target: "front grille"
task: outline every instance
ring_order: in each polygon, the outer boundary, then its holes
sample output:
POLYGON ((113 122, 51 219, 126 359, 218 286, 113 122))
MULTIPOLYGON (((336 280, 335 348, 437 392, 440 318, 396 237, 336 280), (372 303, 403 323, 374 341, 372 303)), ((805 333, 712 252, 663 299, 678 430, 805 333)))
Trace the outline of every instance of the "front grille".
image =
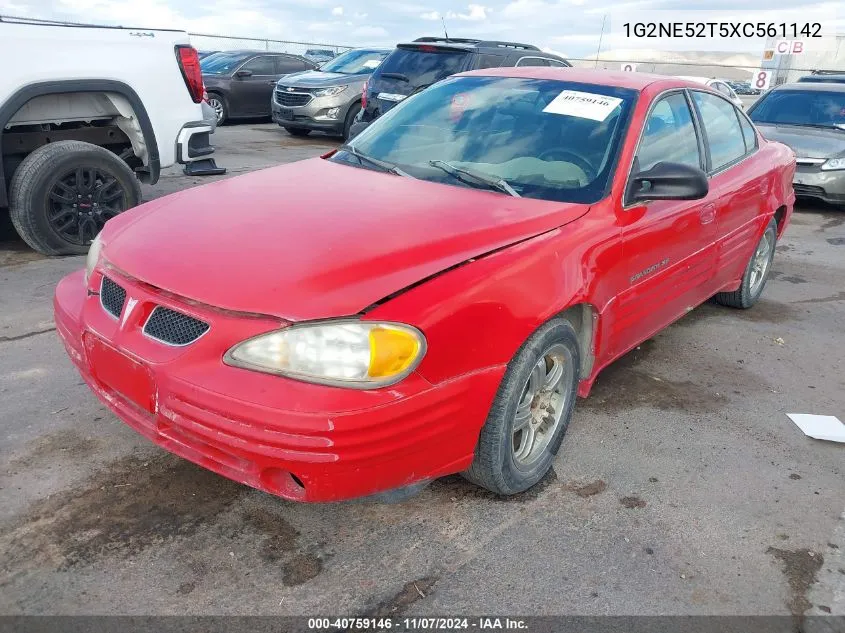
POLYGON ((144 334, 166 344, 176 346, 189 345, 209 330, 209 325, 203 321, 158 305, 153 311, 143 328, 144 334))
POLYGON ((310 94, 305 94, 298 92, 291 93, 277 89, 275 92, 275 97, 278 104, 287 107, 296 107, 303 106, 309 103, 312 97, 310 94))
POLYGON ((100 295, 101 304, 106 312, 119 319, 126 297, 126 293, 125 289, 104 275, 101 282, 100 295))

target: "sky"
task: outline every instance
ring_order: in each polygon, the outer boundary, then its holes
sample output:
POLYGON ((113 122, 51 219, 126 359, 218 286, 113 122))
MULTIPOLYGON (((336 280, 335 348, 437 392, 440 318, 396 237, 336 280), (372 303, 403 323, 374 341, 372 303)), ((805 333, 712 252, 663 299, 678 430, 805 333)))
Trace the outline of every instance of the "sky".
MULTIPOLYGON (((477 0, 470 2, 399 0, 188 0, 0 0, 0 15, 6 15, 152 28, 180 28, 190 32, 350 45, 390 45, 425 35, 443 35, 443 20, 451 37, 474 37, 525 42, 572 57, 596 55, 603 18, 607 16, 601 50, 641 48, 665 49, 660 42, 639 41, 634 44, 619 37, 622 23, 652 10, 672 11, 673 20, 683 18, 682 9, 708 10, 719 20, 735 14, 736 0, 532 0, 477 0)), ((820 19, 826 28, 845 34, 845 24, 836 13, 838 3, 809 0, 790 0, 788 13, 773 7, 780 3, 769 0, 745 0, 743 18, 781 22, 812 19, 820 19)), ((761 54, 763 40, 725 40, 708 43, 707 49, 761 54)), ((704 42, 675 44, 686 50, 702 50, 704 42)))

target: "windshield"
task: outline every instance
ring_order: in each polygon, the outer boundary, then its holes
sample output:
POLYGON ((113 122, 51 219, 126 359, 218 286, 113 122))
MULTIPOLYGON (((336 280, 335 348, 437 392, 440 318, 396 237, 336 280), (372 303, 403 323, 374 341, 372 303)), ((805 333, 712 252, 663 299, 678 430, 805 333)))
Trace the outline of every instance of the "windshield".
POLYGON ((221 52, 208 56, 200 61, 202 73, 207 74, 222 75, 230 73, 250 56, 242 53, 225 53, 221 52))
MULTIPOLYGON (((509 186, 518 196, 558 201, 592 203, 605 196, 636 93, 632 90, 596 85, 548 80, 484 77, 455 77, 441 82, 403 102, 369 126, 351 143, 359 154, 391 164, 413 177, 458 186, 475 186, 507 192, 509 186)), ((350 151, 339 151, 330 160, 364 166, 350 151)))
POLYGON ((466 50, 444 50, 431 47, 415 47, 407 48, 399 47, 394 50, 384 61, 379 69, 379 80, 388 80, 399 85, 400 89, 404 86, 406 94, 420 88, 428 86, 438 81, 463 70, 469 54, 466 50))
POLYGON ((845 91, 840 92, 811 90, 775 90, 764 96, 760 100, 748 114, 754 123, 769 124, 807 125, 845 129, 845 91))
POLYGON ((325 72, 329 72, 353 75, 373 73, 373 71, 388 54, 384 51, 358 50, 353 50, 342 54, 323 65, 320 69, 325 72))

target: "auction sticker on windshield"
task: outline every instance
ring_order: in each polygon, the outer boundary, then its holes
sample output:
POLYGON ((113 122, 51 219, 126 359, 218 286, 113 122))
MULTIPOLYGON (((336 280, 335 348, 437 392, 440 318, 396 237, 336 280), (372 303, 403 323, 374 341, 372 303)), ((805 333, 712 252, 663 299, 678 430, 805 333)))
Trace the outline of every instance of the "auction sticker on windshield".
POLYGON ((597 94, 571 90, 564 90, 547 105, 542 111, 545 112, 571 116, 599 121, 603 121, 622 103, 622 99, 597 94))

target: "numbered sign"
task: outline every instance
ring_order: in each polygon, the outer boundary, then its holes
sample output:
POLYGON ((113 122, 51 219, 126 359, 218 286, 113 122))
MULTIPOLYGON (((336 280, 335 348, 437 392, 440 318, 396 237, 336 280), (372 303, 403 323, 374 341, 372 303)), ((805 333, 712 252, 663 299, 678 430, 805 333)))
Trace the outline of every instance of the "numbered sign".
POLYGON ((752 88, 764 91, 768 89, 771 81, 772 71, 763 69, 755 71, 751 81, 752 88))
POLYGON ((622 63, 621 66, 621 70, 625 72, 635 72, 636 70, 637 65, 633 63, 622 63))

